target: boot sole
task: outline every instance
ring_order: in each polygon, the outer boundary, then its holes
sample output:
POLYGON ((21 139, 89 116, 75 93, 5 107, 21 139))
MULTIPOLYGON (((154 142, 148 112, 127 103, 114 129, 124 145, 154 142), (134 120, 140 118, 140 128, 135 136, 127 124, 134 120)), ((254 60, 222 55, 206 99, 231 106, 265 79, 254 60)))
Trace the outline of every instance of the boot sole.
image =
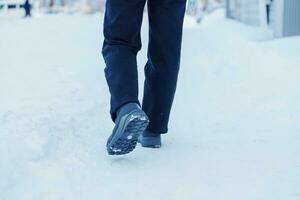
POLYGON ((109 155, 122 155, 127 154, 133 151, 137 145, 137 141, 139 137, 147 127, 149 122, 148 118, 144 112, 140 111, 134 111, 123 117, 120 121, 116 126, 107 145, 107 151, 109 155))

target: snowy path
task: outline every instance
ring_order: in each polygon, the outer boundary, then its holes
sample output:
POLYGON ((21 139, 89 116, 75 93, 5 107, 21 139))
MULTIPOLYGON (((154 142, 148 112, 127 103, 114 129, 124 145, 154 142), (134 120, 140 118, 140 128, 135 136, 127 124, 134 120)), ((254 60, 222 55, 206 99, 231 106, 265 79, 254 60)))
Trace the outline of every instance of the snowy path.
MULTIPOLYGON (((222 18, 222 13, 218 13, 206 19, 199 27, 186 26, 182 56, 182 65, 177 94, 170 126, 170 134, 164 137, 164 147, 160 150, 143 149, 139 147, 131 154, 121 157, 110 157, 106 155, 105 142, 113 126, 108 114, 109 106, 108 92, 103 72, 104 65, 101 56, 101 18, 98 14, 94 16, 76 15, 72 16, 56 15, 37 18, 28 20, 16 19, 9 21, 1 20, 0 54, 1 58, 0 71, 0 200, 73 200, 94 199, 113 200, 117 199, 216 200, 300 200, 300 92, 299 88, 300 66, 300 37, 270 41, 265 41, 270 37, 261 30, 245 26, 222 18)), ((141 75, 146 53, 144 44, 139 60, 141 75)), ((143 40, 146 45, 147 27, 143 26, 143 40)))

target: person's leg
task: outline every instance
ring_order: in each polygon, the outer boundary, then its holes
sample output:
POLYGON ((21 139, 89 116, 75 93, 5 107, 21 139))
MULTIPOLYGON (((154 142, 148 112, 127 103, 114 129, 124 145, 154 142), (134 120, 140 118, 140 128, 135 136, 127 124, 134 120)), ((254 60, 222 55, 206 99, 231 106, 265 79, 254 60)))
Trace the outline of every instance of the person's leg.
POLYGON ((30 17, 31 16, 30 9, 26 9, 26 12, 25 17, 30 17))
POLYGON ((141 47, 140 32, 143 14, 144 5, 146 0, 107 0, 104 25, 104 35, 105 39, 102 52, 106 63, 105 73, 111 96, 111 114, 112 118, 115 123, 115 126, 109 138, 108 138, 106 146, 109 155, 117 155, 126 154, 132 151, 136 146, 138 138, 144 131, 148 124, 148 117, 142 110, 139 105, 138 96, 138 81, 136 56, 141 47))
POLYGON ((181 47, 183 22, 186 4, 186 0, 148 0, 149 28, 148 62, 145 67, 145 81, 144 86, 143 109, 148 116, 150 121, 147 131, 159 134, 166 133, 168 130, 168 124, 170 112, 172 105, 176 87, 179 68, 181 47))
POLYGON ((106 64, 105 73, 111 96, 111 114, 113 121, 115 121, 117 110, 123 105, 132 102, 139 104, 138 97, 138 84, 137 65, 136 56, 141 47, 140 31, 142 22, 144 6, 146 0, 106 0, 106 7, 104 23, 104 36, 105 38, 102 51, 103 56, 106 64))

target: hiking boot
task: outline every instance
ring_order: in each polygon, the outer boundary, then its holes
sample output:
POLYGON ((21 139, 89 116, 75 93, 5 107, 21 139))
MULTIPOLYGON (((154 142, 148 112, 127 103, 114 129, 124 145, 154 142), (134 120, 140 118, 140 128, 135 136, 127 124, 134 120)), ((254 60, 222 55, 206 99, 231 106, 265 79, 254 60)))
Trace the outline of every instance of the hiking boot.
POLYGON ((109 155, 121 155, 129 153, 136 147, 137 141, 139 137, 144 131, 147 127, 149 122, 147 115, 144 112, 139 106, 138 104, 134 103, 128 103, 120 108, 117 113, 117 117, 115 122, 115 126, 110 137, 108 138, 106 148, 107 146, 107 151, 109 155))

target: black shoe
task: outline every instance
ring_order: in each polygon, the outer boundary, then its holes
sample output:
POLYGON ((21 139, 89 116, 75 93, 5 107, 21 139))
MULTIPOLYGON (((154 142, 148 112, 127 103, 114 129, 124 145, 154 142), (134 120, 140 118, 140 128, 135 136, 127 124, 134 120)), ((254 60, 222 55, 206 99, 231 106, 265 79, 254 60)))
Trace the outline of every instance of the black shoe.
POLYGON ((153 133, 148 131, 144 131, 142 135, 141 134, 138 140, 138 142, 143 146, 141 147, 156 148, 160 148, 161 146, 161 135, 159 134, 153 133))
POLYGON ((128 103, 120 108, 117 114, 116 123, 115 121, 115 126, 111 135, 108 139, 106 147, 107 147, 107 151, 109 155, 121 155, 129 153, 136 147, 137 141, 139 137, 144 131, 147 128, 149 121, 147 116, 141 108, 135 103, 128 103))

